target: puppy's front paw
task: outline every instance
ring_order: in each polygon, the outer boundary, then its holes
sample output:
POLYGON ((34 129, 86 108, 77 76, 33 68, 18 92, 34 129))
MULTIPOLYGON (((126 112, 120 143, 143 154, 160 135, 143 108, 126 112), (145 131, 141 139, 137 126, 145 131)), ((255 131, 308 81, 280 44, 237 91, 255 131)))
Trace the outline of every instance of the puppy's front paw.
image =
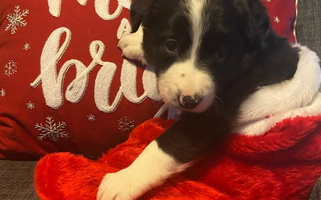
POLYGON ((140 188, 138 186, 136 182, 135 184, 135 177, 133 177, 131 173, 127 173, 126 169, 115 173, 106 174, 101 183, 98 189, 97 200, 133 200, 138 198, 144 191, 140 188))
POLYGON ((121 37, 119 41, 118 46, 122 51, 123 55, 124 56, 129 59, 141 61, 145 66, 147 64, 142 47, 143 36, 143 32, 142 27, 139 27, 139 28, 136 32, 132 33, 124 33, 121 37))

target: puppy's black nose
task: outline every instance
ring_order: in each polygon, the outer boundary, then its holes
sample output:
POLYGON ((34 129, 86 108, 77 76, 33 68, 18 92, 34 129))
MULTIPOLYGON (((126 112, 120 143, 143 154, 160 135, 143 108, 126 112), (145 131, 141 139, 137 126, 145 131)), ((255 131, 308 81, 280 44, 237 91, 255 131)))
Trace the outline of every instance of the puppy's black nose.
POLYGON ((182 95, 181 96, 179 99, 179 102, 181 106, 185 108, 190 109, 196 108, 201 101, 202 101, 203 97, 201 95, 195 94, 193 97, 189 95, 186 96, 182 95))

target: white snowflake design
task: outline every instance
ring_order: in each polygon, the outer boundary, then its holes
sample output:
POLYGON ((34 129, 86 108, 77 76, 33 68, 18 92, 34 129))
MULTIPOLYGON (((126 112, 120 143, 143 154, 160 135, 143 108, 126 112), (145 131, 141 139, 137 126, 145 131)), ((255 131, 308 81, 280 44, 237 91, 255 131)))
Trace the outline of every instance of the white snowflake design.
POLYGON ((30 48, 31 50, 31 44, 29 43, 25 43, 27 44, 24 44, 23 50, 28 51, 30 48))
POLYGON ((31 110, 35 108, 35 103, 34 103, 30 101, 27 103, 26 104, 27 108, 31 110))
POLYGON ((280 22, 280 18, 277 16, 275 17, 274 18, 274 22, 279 23, 280 22))
POLYGON ((6 91, 3 87, 0 91, 0 96, 2 97, 6 96, 6 91))
POLYGON ((122 131, 129 131, 133 129, 135 127, 134 120, 131 119, 125 116, 125 117, 122 118, 118 120, 118 129, 122 131))
POLYGON ((48 116, 45 124, 44 125, 40 123, 39 125, 38 122, 35 126, 36 129, 42 133, 38 136, 38 140, 42 140, 41 141, 47 138, 51 140, 52 141, 57 142, 59 138, 68 138, 69 136, 70 135, 63 130, 66 128, 67 124, 64 122, 63 121, 58 123, 58 124, 54 122, 54 120, 50 117, 48 116))
POLYGON ((91 114, 87 116, 88 120, 92 122, 96 120, 95 117, 95 115, 91 114))
POLYGON ((11 76, 15 73, 17 72, 17 63, 15 61, 11 60, 10 59, 4 67, 4 74, 10 77, 11 76))
POLYGON ((29 14, 29 10, 28 9, 21 11, 20 12, 20 7, 18 4, 15 8, 13 13, 7 15, 7 19, 9 22, 5 29, 5 31, 11 30, 11 34, 15 34, 19 26, 20 27, 25 27, 27 24, 26 20, 23 18, 25 17, 29 14))

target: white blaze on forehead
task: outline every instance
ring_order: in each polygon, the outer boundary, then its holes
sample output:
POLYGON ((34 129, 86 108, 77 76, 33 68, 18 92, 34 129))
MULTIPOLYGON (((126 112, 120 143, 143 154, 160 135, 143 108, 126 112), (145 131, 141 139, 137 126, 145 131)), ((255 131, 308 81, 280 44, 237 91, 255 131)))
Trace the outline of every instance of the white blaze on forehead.
POLYGON ((198 51, 201 44, 202 37, 204 33, 206 26, 205 22, 206 20, 204 14, 203 16, 203 11, 206 6, 207 2, 207 0, 187 0, 189 13, 188 13, 192 27, 191 29, 192 33, 191 32, 192 38, 192 45, 191 49, 190 56, 194 63, 196 64, 198 51))

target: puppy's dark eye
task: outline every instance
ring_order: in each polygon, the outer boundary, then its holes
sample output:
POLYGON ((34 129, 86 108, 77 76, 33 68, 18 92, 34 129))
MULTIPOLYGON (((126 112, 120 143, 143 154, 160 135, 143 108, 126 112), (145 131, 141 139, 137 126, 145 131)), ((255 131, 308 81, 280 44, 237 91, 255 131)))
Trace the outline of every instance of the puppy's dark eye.
POLYGON ((164 45, 166 49, 167 50, 172 53, 176 53, 178 49, 178 46, 176 41, 172 39, 167 40, 164 44, 164 45))
POLYGON ((228 53, 226 48, 222 48, 218 49, 215 53, 215 57, 218 59, 222 59, 226 57, 228 53))

